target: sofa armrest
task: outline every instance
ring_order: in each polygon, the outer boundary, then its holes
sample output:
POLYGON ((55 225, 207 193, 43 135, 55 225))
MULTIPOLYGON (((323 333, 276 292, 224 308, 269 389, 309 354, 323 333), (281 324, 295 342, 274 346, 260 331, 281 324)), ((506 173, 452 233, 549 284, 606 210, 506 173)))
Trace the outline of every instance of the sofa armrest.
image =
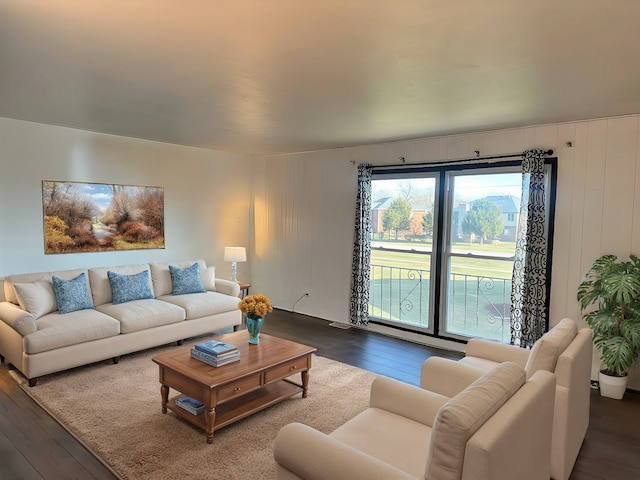
POLYGON ((6 302, 0 302, 0 319, 23 336, 33 333, 37 331, 37 325, 32 314, 22 309, 18 306, 12 303, 4 301, 6 302))
POLYGON ((448 397, 396 380, 385 377, 377 377, 373 382, 371 388, 370 403, 370 407, 377 408, 390 412, 415 421, 428 426, 432 426, 438 411, 449 399, 448 397))
POLYGON ((454 397, 487 372, 485 370, 453 360, 439 357, 430 357, 422 364, 421 373, 420 388, 431 391, 450 398, 454 397))
POLYGON ((279 431, 274 442, 273 452, 277 467, 277 473, 276 478, 296 478, 311 480, 353 480, 357 479, 380 480, 396 479, 401 480, 416 479, 406 473, 382 461, 345 444, 308 426, 298 423, 293 423, 285 426, 279 431))
POLYGON ((508 361, 514 362, 524 368, 529 358, 530 350, 489 340, 477 339, 472 339, 467 343, 466 357, 476 357, 500 363, 508 361))
POLYGON ((225 294, 236 297, 239 297, 240 293, 240 287, 237 282, 233 282, 229 280, 217 278, 215 280, 216 291, 225 294))

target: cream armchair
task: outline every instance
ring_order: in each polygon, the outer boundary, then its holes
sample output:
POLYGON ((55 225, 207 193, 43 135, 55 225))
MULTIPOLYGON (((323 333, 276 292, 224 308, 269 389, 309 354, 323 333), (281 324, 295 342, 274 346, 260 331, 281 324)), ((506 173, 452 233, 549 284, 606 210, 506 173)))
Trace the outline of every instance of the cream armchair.
POLYGON ((450 360, 438 359, 433 362, 425 362, 421 374, 421 387, 449 396, 453 396, 480 375, 504 361, 515 362, 524 368, 529 378, 540 370, 552 372, 556 375, 556 386, 551 454, 551 477, 555 480, 565 480, 569 478, 585 436, 589 423, 590 381, 592 358, 592 331, 589 327, 578 330, 576 322, 566 317, 547 333, 529 350, 486 340, 474 339, 468 342, 466 356, 457 362, 450 360), (455 367, 451 363, 460 365, 455 367))
POLYGON ((527 382, 524 370, 514 363, 504 363, 487 372, 452 398, 384 377, 375 378, 371 388, 370 407, 328 435, 298 423, 289 424, 281 429, 273 444, 278 480, 308 479, 319 480, 379 480, 402 479, 454 480, 547 480, 549 476, 549 463, 555 380, 550 372, 539 372, 527 382))

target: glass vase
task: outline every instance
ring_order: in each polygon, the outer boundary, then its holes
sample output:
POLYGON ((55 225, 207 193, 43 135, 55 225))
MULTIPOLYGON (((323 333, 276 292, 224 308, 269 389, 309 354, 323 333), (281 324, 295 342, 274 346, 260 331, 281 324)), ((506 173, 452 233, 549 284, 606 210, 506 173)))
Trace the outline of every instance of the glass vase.
POLYGON ((263 317, 252 318, 248 316, 245 316, 245 321, 247 329, 249 333, 249 344, 259 344, 259 337, 264 319, 263 317))

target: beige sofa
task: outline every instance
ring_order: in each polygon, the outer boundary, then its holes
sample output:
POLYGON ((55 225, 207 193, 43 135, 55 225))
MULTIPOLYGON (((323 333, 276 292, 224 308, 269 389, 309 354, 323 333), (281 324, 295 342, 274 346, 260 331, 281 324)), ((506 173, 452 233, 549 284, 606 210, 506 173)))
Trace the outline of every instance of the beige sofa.
POLYGON ((568 480, 585 437, 589 422, 590 388, 590 380, 593 348, 592 343, 593 331, 589 328, 578 329, 574 320, 565 317, 539 340, 531 350, 479 339, 472 339, 468 343, 465 357, 457 362, 443 359, 424 365, 421 378, 421 387, 430 390, 434 388, 446 389, 448 385, 452 388, 444 394, 452 395, 483 373, 495 367, 498 363, 508 361, 517 363, 526 370, 528 378, 540 370, 552 372, 556 375, 556 387, 551 458, 551 477, 555 480, 568 480), (451 362, 466 368, 456 368, 455 373, 451 371, 451 362))
POLYGON ((275 439, 273 450, 278 480, 310 479, 317 480, 380 480, 403 479, 452 480, 548 480, 555 378, 551 373, 541 371, 527 381, 525 372, 519 365, 507 362, 487 372, 452 398, 384 377, 375 378, 371 388, 370 407, 328 435, 296 422, 282 428, 275 439))
POLYGON ((0 302, 0 360, 6 360, 26 377, 32 387, 40 376, 107 359, 117 359, 122 355, 223 329, 240 325, 243 320, 238 306, 240 290, 238 284, 215 277, 215 267, 207 267, 203 260, 180 262, 156 263, 23 274, 8 276, 4 282, 5 301, 0 302), (72 298, 82 298, 86 293, 91 306, 61 314, 58 303, 60 290, 54 290, 54 276, 56 282, 67 284, 81 291, 70 290, 72 298), (182 278, 201 281, 195 293, 172 294, 182 278), (122 283, 112 284, 120 279, 122 283), (118 302, 114 302, 114 292, 118 302))

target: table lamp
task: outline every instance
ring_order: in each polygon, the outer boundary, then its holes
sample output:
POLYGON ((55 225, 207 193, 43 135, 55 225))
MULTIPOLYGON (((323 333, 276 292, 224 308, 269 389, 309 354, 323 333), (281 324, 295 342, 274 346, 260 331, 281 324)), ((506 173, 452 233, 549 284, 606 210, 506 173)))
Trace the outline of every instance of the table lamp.
POLYGON ((246 251, 245 247, 225 247, 224 256, 224 261, 228 261, 232 263, 231 268, 231 281, 238 283, 237 282, 237 262, 246 262, 246 251))

